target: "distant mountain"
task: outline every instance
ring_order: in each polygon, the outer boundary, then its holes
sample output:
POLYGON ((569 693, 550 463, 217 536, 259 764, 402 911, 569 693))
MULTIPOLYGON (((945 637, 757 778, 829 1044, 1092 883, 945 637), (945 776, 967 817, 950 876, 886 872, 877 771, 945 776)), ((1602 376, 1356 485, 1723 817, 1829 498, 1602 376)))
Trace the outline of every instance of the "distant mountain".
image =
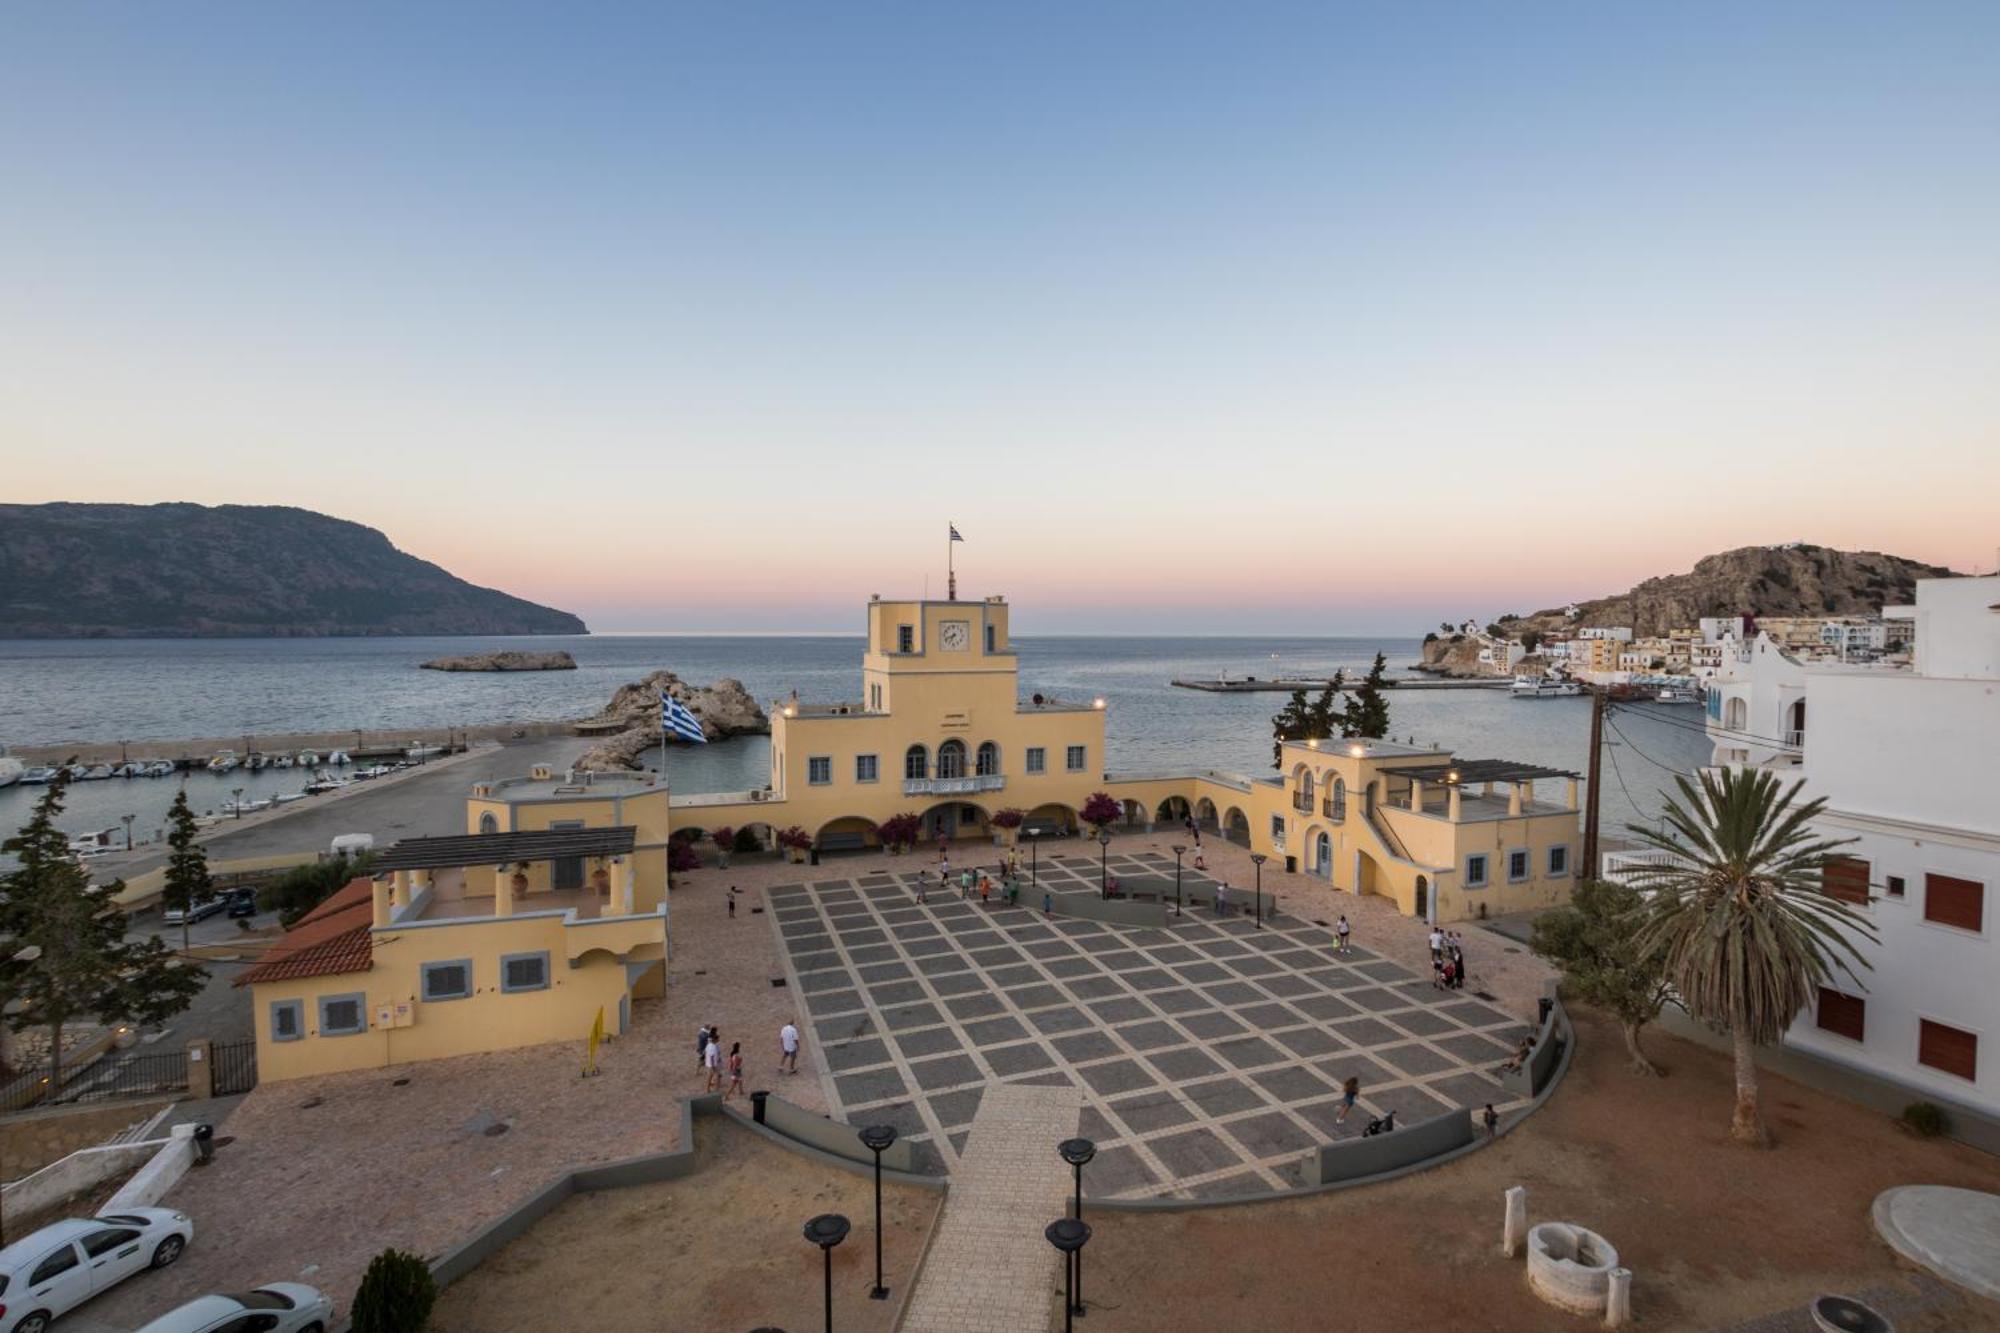
POLYGON ((1805 544, 1778 547, 1748 546, 1705 557, 1688 573, 1647 579, 1625 593, 1579 603, 1579 616, 1570 620, 1564 608, 1547 609, 1528 616, 1507 616, 1496 623, 1513 637, 1528 629, 1547 631, 1568 626, 1630 626, 1641 636, 1661 634, 1672 628, 1693 626, 1701 617, 1744 615, 1779 617, 1876 614, 1885 605, 1912 602, 1917 579, 1955 577, 1953 570, 1876 552, 1847 552, 1805 544))
POLYGON ((0 505, 0 638, 582 634, 588 629, 577 616, 464 582, 441 568, 397 550, 381 531, 294 507, 168 503, 149 505, 55 503, 39 505, 0 505))

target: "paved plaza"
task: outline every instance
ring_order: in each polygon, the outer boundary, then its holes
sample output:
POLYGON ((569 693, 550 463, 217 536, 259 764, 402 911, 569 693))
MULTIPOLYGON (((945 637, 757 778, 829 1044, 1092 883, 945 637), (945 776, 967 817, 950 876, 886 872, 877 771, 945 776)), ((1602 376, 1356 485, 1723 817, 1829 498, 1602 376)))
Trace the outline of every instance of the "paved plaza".
MULTIPOLYGON (((936 868, 913 859, 910 869, 772 887, 766 896, 827 1074, 830 1113, 853 1124, 891 1123, 912 1141, 921 1170, 955 1172, 986 1088, 1000 1083, 1076 1088, 1082 1098, 1081 1132, 1101 1149, 1085 1174, 1086 1192, 1103 1197, 1215 1197, 1299 1186, 1306 1149, 1360 1133, 1370 1116, 1393 1109, 1402 1123, 1491 1102, 1504 1114, 1515 1109, 1493 1076, 1527 1026, 1473 993, 1434 990, 1430 980, 1358 947, 1338 956, 1328 924, 1278 914, 1259 928, 1244 915, 1213 916, 1211 881, 1187 872, 1188 911, 1163 927, 1125 927, 1041 914, 1039 893, 1024 889, 1021 907, 987 906, 936 890, 936 868), (1361 1080, 1361 1104, 1344 1125, 1336 1123, 1341 1081, 1361 1080), (929 903, 917 903, 915 882, 927 872, 929 903)), ((1097 857, 1044 855, 1039 868, 1043 887, 1095 892, 1101 875, 1097 857)), ((1112 854, 1108 872, 1127 884, 1173 884, 1173 861, 1146 853, 1112 854)))

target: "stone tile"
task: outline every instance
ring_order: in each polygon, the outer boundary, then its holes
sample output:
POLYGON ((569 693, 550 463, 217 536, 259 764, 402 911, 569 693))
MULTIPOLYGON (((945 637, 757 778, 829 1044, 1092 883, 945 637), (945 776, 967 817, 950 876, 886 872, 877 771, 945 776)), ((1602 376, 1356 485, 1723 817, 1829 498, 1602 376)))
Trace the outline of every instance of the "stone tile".
POLYGON ((896 946, 883 944, 867 946, 848 950, 848 957, 856 965, 870 964, 898 960, 901 956, 896 946))
POLYGON ((1098 967, 1089 959, 1072 955, 1044 960, 1041 965, 1049 974, 1058 978, 1084 980, 1088 979, 1109 980, 1098 976, 1098 967))
POLYGON ((1317 1020, 1327 1021, 1348 1017, 1358 1012, 1355 1008, 1336 996, 1320 994, 1304 996, 1291 1001, 1293 1007, 1317 1020))
POLYGON ((1231 1009, 1267 1001, 1267 996, 1246 982, 1236 981, 1202 987, 1202 992, 1208 996, 1214 1005, 1231 1009))
POLYGON ((1235 1016, 1218 1010, 1186 1014, 1178 1019, 1181 1026, 1196 1037, 1206 1040, 1237 1036, 1246 1031, 1246 1025, 1235 1016))
POLYGON ((936 1095, 927 1099, 931 1110, 938 1122, 948 1130, 971 1122, 984 1092, 985 1088, 970 1088, 936 1095))
POLYGON ((1318 1056, 1330 1054, 1345 1049, 1345 1044, 1322 1028, 1306 1027, 1273 1034, 1271 1038, 1299 1056, 1318 1056))
POLYGON ((1184 1045, 1187 1041, 1180 1031, 1165 1021, 1152 1020, 1115 1028, 1115 1034, 1133 1049, 1141 1051, 1184 1045))
POLYGON ((1030 957, 1040 960, 1075 957, 1074 950, 1066 943, 1059 940, 1029 942, 1023 949, 1030 957))
POLYGON ((1252 979, 1274 974, 1282 970, 1279 964, 1260 956, 1247 956, 1227 960, 1223 965, 1238 976, 1252 979))
POLYGON ((847 1107, 853 1107, 876 1101, 884 1101, 905 1096, 907 1091, 899 1073, 893 1068, 881 1069, 836 1076, 834 1080, 836 1089, 842 1104, 847 1107))
POLYGON ((1457 1035, 1436 1038, 1432 1043, 1461 1061, 1483 1069, 1511 1057, 1512 1048, 1486 1036, 1473 1033, 1461 1033, 1457 1035))
POLYGON ((1183 1178, 1207 1173, 1240 1164, 1242 1158, 1214 1129, 1198 1128, 1152 1138, 1147 1141, 1147 1148, 1177 1176, 1183 1178))
POLYGON ((1073 1033, 1055 1038, 1050 1044, 1067 1060, 1074 1063, 1105 1058, 1120 1054, 1122 1050, 1111 1037, 1102 1031, 1093 1030, 1073 1033))
POLYGON ((1229 1077, 1183 1087, 1179 1091, 1207 1115, 1214 1117, 1265 1106, 1263 1099, 1239 1077, 1229 1077))
POLYGON ((1212 1001, 1205 993, 1191 989, 1178 989, 1148 992, 1147 1000, 1154 1008, 1169 1014, 1178 1015, 1207 1011, 1212 1008, 1212 1001))
POLYGON ((936 1025, 944 1021, 944 1017, 934 1004, 920 1003, 884 1010, 882 1014, 882 1022, 891 1032, 898 1032, 919 1027, 936 1025))
POLYGON ((965 1020, 996 1016, 1006 1012, 1006 1006, 999 997, 991 994, 981 993, 954 997, 944 1001, 945 1006, 956 1019, 965 1020))
POLYGON ((877 1007, 886 1007, 926 1001, 929 994, 921 984, 913 980, 889 982, 869 987, 869 997, 877 1007))
POLYGON ((929 1090, 976 1082, 982 1078, 979 1067, 966 1055, 952 1055, 913 1063, 909 1069, 919 1088, 929 1090))
POLYGON ((942 1176, 947 1174, 942 1155, 936 1145, 924 1140, 912 1139, 910 1146, 912 1166, 915 1173, 932 1176, 942 1176))
POLYGON ((1028 1020, 1037 1030, 1047 1035, 1078 1032, 1095 1026, 1094 1020, 1087 1012, 1076 1008, 1063 1008, 1036 1010, 1028 1015, 1028 1020))
POLYGON ((1084 1170, 1084 1192, 1087 1198, 1109 1198, 1140 1191, 1160 1184, 1158 1177, 1145 1163, 1134 1148, 1126 1145, 1118 1145, 1099 1152, 1084 1170))
POLYGON ((808 1001, 808 1006, 813 1012, 825 1015, 841 1014, 862 1009, 863 1005, 860 993, 854 989, 812 995, 808 1001))
POLYGON ((919 919, 901 924, 892 924, 889 928, 891 933, 899 940, 910 940, 937 936, 941 934, 940 928, 934 923, 926 920, 919 919))
POLYGON ((1450 1057, 1421 1043, 1412 1042, 1404 1044, 1372 1049, 1371 1055, 1403 1073, 1420 1076, 1437 1073, 1452 1067, 1453 1063, 1450 1057))
POLYGON ((1268 1192, 1269 1187, 1256 1171, 1244 1170, 1191 1186, 1188 1191, 1194 1198, 1216 1200, 1243 1197, 1268 1192))
POLYGON ((1399 1033, 1380 1020, 1369 1018, 1359 1018, 1332 1024, 1332 1031, 1342 1039, 1353 1046, 1367 1048, 1400 1041, 1404 1039, 1399 1033))
POLYGON ((1039 985, 1011 987, 1006 990, 1006 995, 1016 1008, 1027 1010, 1068 1003, 1068 997, 1053 984, 1044 983, 1039 985))
POLYGON ((1199 1048, 1185 1047, 1174 1049, 1149 1052, 1146 1057, 1147 1062, 1169 1080, 1178 1083, 1201 1078, 1222 1072, 1224 1066, 1199 1048))
POLYGON ((1414 1084, 1382 1089, 1371 1097, 1365 1085, 1362 1093, 1386 1111, 1392 1109, 1396 1112, 1399 1126, 1404 1126, 1451 1111, 1460 1109, 1443 1097, 1428 1092, 1423 1086, 1414 1084))
POLYGON ((950 939, 942 937, 911 940, 903 944, 903 950, 915 959, 956 954, 956 948, 950 939))
POLYGON ((1101 1064, 1086 1066, 1075 1071, 1100 1097, 1152 1086, 1152 1074, 1137 1062, 1129 1059, 1120 1059, 1101 1064))
POLYGON ((1307 1021, 1303 1015, 1281 1004, 1270 1002, 1245 1006, 1235 1011, 1236 1016, 1256 1027, 1267 1031, 1278 1028, 1296 1026, 1307 1021))
POLYGON ((1184 983, 1199 984, 1233 980, 1235 975, 1229 972, 1220 963, 1206 962, 1194 962, 1174 966, 1172 970, 1184 983))
POLYGON ((996 988, 1033 985, 1042 982, 1043 974, 1037 969, 1026 964, 989 970, 988 975, 989 982, 996 988))
POLYGON ((1386 1065, 1358 1052, 1348 1052, 1314 1062, 1314 1066, 1337 1086, 1342 1085, 1348 1077, 1359 1078, 1364 1094, 1369 1087, 1397 1081, 1404 1076, 1386 1065))
POLYGON ((1505 1104, 1510 1098, 1496 1081, 1477 1073, 1463 1072, 1429 1080, 1424 1083, 1426 1090, 1458 1106, 1470 1108, 1480 1108, 1489 1103, 1500 1105, 1505 1104))
POLYGON ((871 1038, 837 1045, 826 1045, 820 1053, 830 1071, 840 1073, 887 1063, 890 1058, 888 1047, 882 1040, 871 1038))
POLYGON ((884 1124, 894 1127, 901 1138, 928 1132, 928 1127, 915 1103, 905 1101, 877 1107, 871 1107, 855 1121, 856 1130, 867 1125, 884 1124))
POLYGON ((1367 1115, 1357 1106, 1344 1124, 1339 1122, 1340 1098, 1296 1105, 1290 1108, 1294 1113, 1309 1123, 1319 1136, 1319 1141, 1326 1142, 1354 1136, 1360 1128, 1365 1128, 1367 1115))
POLYGON ((928 978, 931 989, 939 995, 945 997, 986 992, 987 984, 982 974, 975 972, 949 974, 928 978))
POLYGON ((1430 1010, 1417 1009, 1393 1014, 1388 1020, 1391 1024, 1415 1036, 1432 1037, 1445 1033, 1463 1032, 1460 1028, 1449 1020, 1430 1010))
POLYGON ((1006 947, 995 947, 971 950, 969 956, 974 963, 983 968, 996 968, 1022 964, 1025 956, 1018 950, 1006 947))
POLYGON ((1416 1002, 1410 995, 1380 987, 1366 987, 1343 992, 1341 997, 1363 1009, 1375 1012, 1385 1012, 1405 1008, 1416 1002))
POLYGON ((1281 1062, 1289 1058, 1283 1050, 1263 1038, 1253 1036, 1216 1043, 1209 1050, 1218 1058, 1240 1070, 1256 1068, 1281 1062))
POLYGON ((1227 1122, 1223 1129, 1253 1157, 1263 1158, 1302 1153, 1316 1144, 1317 1140, 1314 1135, 1282 1112, 1274 1111, 1268 1113, 1227 1122))
POLYGON ((829 970, 806 973, 800 977, 800 989, 809 996, 853 986, 855 982, 853 975, 844 970, 829 970))
POLYGON ((1051 1068, 1055 1063, 1054 1057, 1038 1042, 1020 1045, 982 1049, 981 1055, 996 1074, 1003 1078, 1051 1068))
POLYGON ((1142 953, 1127 949, 1115 949, 1093 954, 1099 966, 1111 971, 1129 971, 1150 968, 1153 963, 1142 953))
POLYGON ((1147 1135, 1188 1123, 1194 1119, 1193 1111, 1169 1091, 1156 1091, 1127 1097, 1107 1103, 1107 1108, 1135 1134, 1147 1135))
POLYGON ((1202 962, 1202 955, 1189 945, 1176 943, 1149 948, 1146 951, 1156 963, 1167 964, 1193 964, 1202 962))
POLYGON ((1068 1073, 1052 1070, 1045 1072, 1007 1079, 1008 1082, 1032 1086, 1044 1086, 1067 1087, 1074 1086, 1074 1080, 1068 1073))
POLYGON ((999 946, 1004 946, 1005 938, 997 929, 981 929, 966 932, 956 937, 960 948, 967 951, 978 950, 999 946))
POLYGON ((1309 981, 1297 975, 1281 974, 1260 979, 1259 984, 1268 993, 1287 999, 1321 995, 1319 988, 1309 981))
POLYGON ((1251 1076, 1260 1088, 1272 1097, 1287 1103, 1312 1100, 1335 1090, 1309 1066, 1301 1064, 1292 1064, 1259 1072, 1251 1076))
POLYGON ((865 1013, 857 1013, 816 1022, 812 1028, 821 1045, 850 1040, 874 1033, 876 1028, 873 1018, 865 1013))
POLYGON ((1357 973, 1374 981, 1390 983, 1406 982, 1416 979, 1410 971, 1393 962, 1378 959, 1374 961, 1364 962, 1349 962, 1349 966, 1357 973))
POLYGON ((794 956, 794 968, 803 975, 823 970, 843 967, 843 963, 840 955, 832 951, 794 956))
POLYGON ((1026 1039, 1030 1034, 1019 1020, 1010 1016, 1001 1016, 964 1024, 964 1032, 969 1040, 981 1047, 1005 1044, 1014 1041, 1026 1039))
POLYGON ((961 955, 954 952, 916 958, 915 963, 918 970, 928 977, 935 977, 943 974, 963 972, 971 968, 972 964, 961 955))
POLYGON ((886 942, 889 937, 885 931, 877 927, 871 926, 863 928, 842 928, 838 931, 842 944, 849 947, 881 944, 886 942))
POLYGON ((1172 974, 1162 969, 1143 969, 1122 974, 1122 979, 1128 986, 1140 991, 1154 991, 1180 987, 1184 984, 1172 974))
POLYGON ((856 970, 862 982, 870 984, 910 978, 912 974, 909 967, 899 962, 888 962, 861 967, 856 970))
POLYGON ((1462 1000, 1445 1004, 1438 1011, 1451 1019, 1470 1027, 1484 1028, 1514 1022, 1507 1014, 1495 1008, 1476 1001, 1462 1000))
POLYGON ((1102 1022, 1112 1024, 1152 1018, 1155 1012, 1142 1001, 1128 996, 1091 1003, 1088 1007, 1102 1022))
POLYGON ((1122 1136, 1121 1129, 1093 1104, 1086 1104, 1080 1113, 1078 1135, 1095 1143, 1103 1143, 1122 1136))
POLYGON ((958 1051, 963 1048, 960 1039, 950 1028, 939 1027, 897 1034, 894 1039, 896 1046, 906 1059, 912 1059, 958 1051))

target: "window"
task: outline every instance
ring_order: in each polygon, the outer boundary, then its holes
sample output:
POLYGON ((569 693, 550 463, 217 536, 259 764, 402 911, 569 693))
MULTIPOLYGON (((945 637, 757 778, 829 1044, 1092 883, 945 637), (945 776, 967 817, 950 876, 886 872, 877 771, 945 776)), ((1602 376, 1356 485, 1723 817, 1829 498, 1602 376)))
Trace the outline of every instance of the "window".
POLYGON ((950 739, 941 744, 938 751, 936 776, 940 779, 956 779, 965 776, 966 768, 966 755, 964 743, 956 739, 950 739))
POLYGON ((1548 876, 1553 877, 1566 877, 1569 873, 1569 849, 1565 844, 1549 847, 1547 855, 1548 876))
POLYGON ((470 997, 472 993, 472 964, 470 959, 426 963, 421 966, 421 994, 424 1001, 444 1001, 470 997))
POLYGON ((1482 853, 1468 856, 1466 863, 1466 887, 1471 888, 1485 887, 1488 882, 1488 857, 1482 853))
POLYGON ((808 785, 829 785, 831 781, 831 760, 829 756, 813 756, 808 758, 808 785))
POLYGON ((1046 770, 1046 754, 1044 746, 1028 747, 1025 752, 1025 771, 1030 774, 1043 774, 1046 770))
POLYGON ((1976 1079, 1977 1039, 1975 1034, 1930 1020, 1920 1020, 1919 1063, 1971 1081, 1976 1079))
POLYGON ((1086 747, 1082 745, 1073 745, 1066 748, 1066 769, 1070 772, 1083 772, 1086 768, 1086 747))
POLYGON ((897 637, 898 646, 897 651, 903 654, 911 654, 914 650, 914 627, 908 624, 898 625, 897 637))
POLYGON ((270 1006, 270 1035, 273 1042, 299 1041, 304 1035, 303 1020, 303 1002, 299 1000, 274 1001, 270 1006))
POLYGON ((141 1232, 128 1228, 110 1228, 85 1234, 79 1242, 82 1246, 87 1257, 96 1258, 140 1238, 141 1232))
POLYGON ((502 955, 501 961, 502 991, 508 993, 546 989, 549 985, 549 953, 544 951, 502 955))
POLYGON ((1523 882, 1530 878, 1531 870, 1531 859, 1528 849, 1513 849, 1508 852, 1507 869, 1509 882, 1523 882))
POLYGON ((498 825, 497 818, 490 811, 481 815, 479 823, 479 833, 484 834, 492 834, 498 832, 498 825))
POLYGON ((1343 778, 1335 777, 1332 784, 1330 800, 1331 806, 1329 817, 1338 822, 1344 822, 1346 815, 1346 790, 1343 778))
POLYGON ((873 754, 856 755, 855 768, 855 780, 859 783, 875 783, 878 779, 878 757, 873 754))
POLYGON ((1864 1041, 1865 1019, 1865 1001, 1822 986, 1818 992, 1817 1027, 1857 1042, 1864 1041))
POLYGON ((80 1261, 74 1244, 65 1244, 59 1249, 45 1256, 30 1276, 29 1283, 31 1287, 49 1280, 76 1267, 80 1261))
POLYGON ((922 780, 928 776, 928 752, 922 744, 916 744, 907 748, 905 760, 905 780, 922 780))
POLYGON ((271 1333, 279 1327, 279 1317, 275 1314, 261 1313, 244 1315, 223 1325, 214 1326, 213 1333, 271 1333))
POLYGON ((1925 877, 1925 895, 1924 920, 1976 932, 1983 930, 1983 883, 1941 874, 1927 873, 1925 877))
POLYGON ((319 1033, 322 1037, 356 1035, 366 1031, 365 997, 358 993, 320 997, 319 1002, 319 1033))
POLYGON ((1821 890, 1827 896, 1850 904, 1867 905, 1869 898, 1870 862, 1850 856, 1830 855, 1823 860, 1821 870, 1821 890))
POLYGON ((1885 892, 1888 897, 1897 898, 1906 898, 1906 882, 1903 876, 1886 876, 1885 881, 1885 892))
POLYGON ((982 776, 996 776, 1000 773, 999 753, 997 745, 992 741, 981 742, 976 752, 975 769, 976 774, 982 776))
POLYGON ((996 626, 989 623, 984 628, 985 652, 993 655, 996 651, 997 636, 996 626))
POLYGON ((870 684, 870 710, 877 712, 882 711, 882 688, 880 684, 870 684))
POLYGON ((1276 842, 1283 843, 1286 833, 1286 821, 1283 815, 1272 815, 1271 820, 1271 837, 1276 842))

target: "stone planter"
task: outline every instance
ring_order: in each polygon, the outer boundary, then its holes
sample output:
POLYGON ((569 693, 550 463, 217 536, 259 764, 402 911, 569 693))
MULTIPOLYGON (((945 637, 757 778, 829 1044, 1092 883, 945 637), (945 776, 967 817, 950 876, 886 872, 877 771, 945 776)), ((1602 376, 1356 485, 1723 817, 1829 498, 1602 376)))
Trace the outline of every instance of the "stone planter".
POLYGON ((1546 1222, 1530 1228, 1527 1239, 1527 1267, 1531 1287, 1546 1301, 1574 1314, 1596 1316, 1605 1312, 1612 1271, 1620 1265, 1616 1250, 1603 1237, 1585 1228, 1561 1222, 1546 1222))

